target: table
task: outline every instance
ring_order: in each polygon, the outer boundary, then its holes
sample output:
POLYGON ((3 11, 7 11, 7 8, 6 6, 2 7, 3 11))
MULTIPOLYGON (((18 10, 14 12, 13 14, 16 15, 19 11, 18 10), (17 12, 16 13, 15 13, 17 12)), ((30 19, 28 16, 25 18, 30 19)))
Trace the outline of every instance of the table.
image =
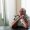
MULTIPOLYGON (((7 26, 0 26, 0 30, 13 30, 11 27, 7 26)), ((30 26, 29 29, 27 30, 30 30, 30 26)))

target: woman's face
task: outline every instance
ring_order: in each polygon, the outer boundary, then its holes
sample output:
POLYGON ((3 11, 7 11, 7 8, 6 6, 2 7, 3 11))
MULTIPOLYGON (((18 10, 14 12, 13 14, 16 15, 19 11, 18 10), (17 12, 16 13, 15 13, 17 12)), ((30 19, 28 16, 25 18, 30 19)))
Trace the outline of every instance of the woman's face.
POLYGON ((18 13, 20 13, 20 15, 25 15, 25 11, 22 10, 18 13))

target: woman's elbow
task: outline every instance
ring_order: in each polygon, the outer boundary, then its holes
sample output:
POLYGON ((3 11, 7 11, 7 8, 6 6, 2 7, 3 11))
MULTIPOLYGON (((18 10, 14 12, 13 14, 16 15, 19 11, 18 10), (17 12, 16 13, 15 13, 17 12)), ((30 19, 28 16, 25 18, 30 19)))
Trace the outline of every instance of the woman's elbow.
POLYGON ((28 23, 26 23, 25 26, 25 28, 28 28, 28 23))

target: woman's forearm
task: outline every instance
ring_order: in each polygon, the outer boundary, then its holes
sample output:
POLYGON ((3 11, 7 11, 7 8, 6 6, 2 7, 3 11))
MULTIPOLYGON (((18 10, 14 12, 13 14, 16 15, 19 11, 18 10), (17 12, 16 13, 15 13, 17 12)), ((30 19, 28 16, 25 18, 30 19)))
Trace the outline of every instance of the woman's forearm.
POLYGON ((23 25, 26 29, 28 26, 28 22, 25 22, 24 19, 21 19, 21 23, 23 23, 23 25))
POLYGON ((11 26, 14 28, 18 27, 17 26, 17 22, 19 21, 14 21, 13 25, 11 26))

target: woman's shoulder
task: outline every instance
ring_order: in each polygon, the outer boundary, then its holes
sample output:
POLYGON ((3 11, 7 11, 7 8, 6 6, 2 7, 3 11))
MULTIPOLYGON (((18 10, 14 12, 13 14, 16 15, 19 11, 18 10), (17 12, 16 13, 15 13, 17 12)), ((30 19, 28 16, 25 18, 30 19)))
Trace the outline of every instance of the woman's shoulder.
POLYGON ((19 17, 19 15, 15 15, 15 17, 19 17))

